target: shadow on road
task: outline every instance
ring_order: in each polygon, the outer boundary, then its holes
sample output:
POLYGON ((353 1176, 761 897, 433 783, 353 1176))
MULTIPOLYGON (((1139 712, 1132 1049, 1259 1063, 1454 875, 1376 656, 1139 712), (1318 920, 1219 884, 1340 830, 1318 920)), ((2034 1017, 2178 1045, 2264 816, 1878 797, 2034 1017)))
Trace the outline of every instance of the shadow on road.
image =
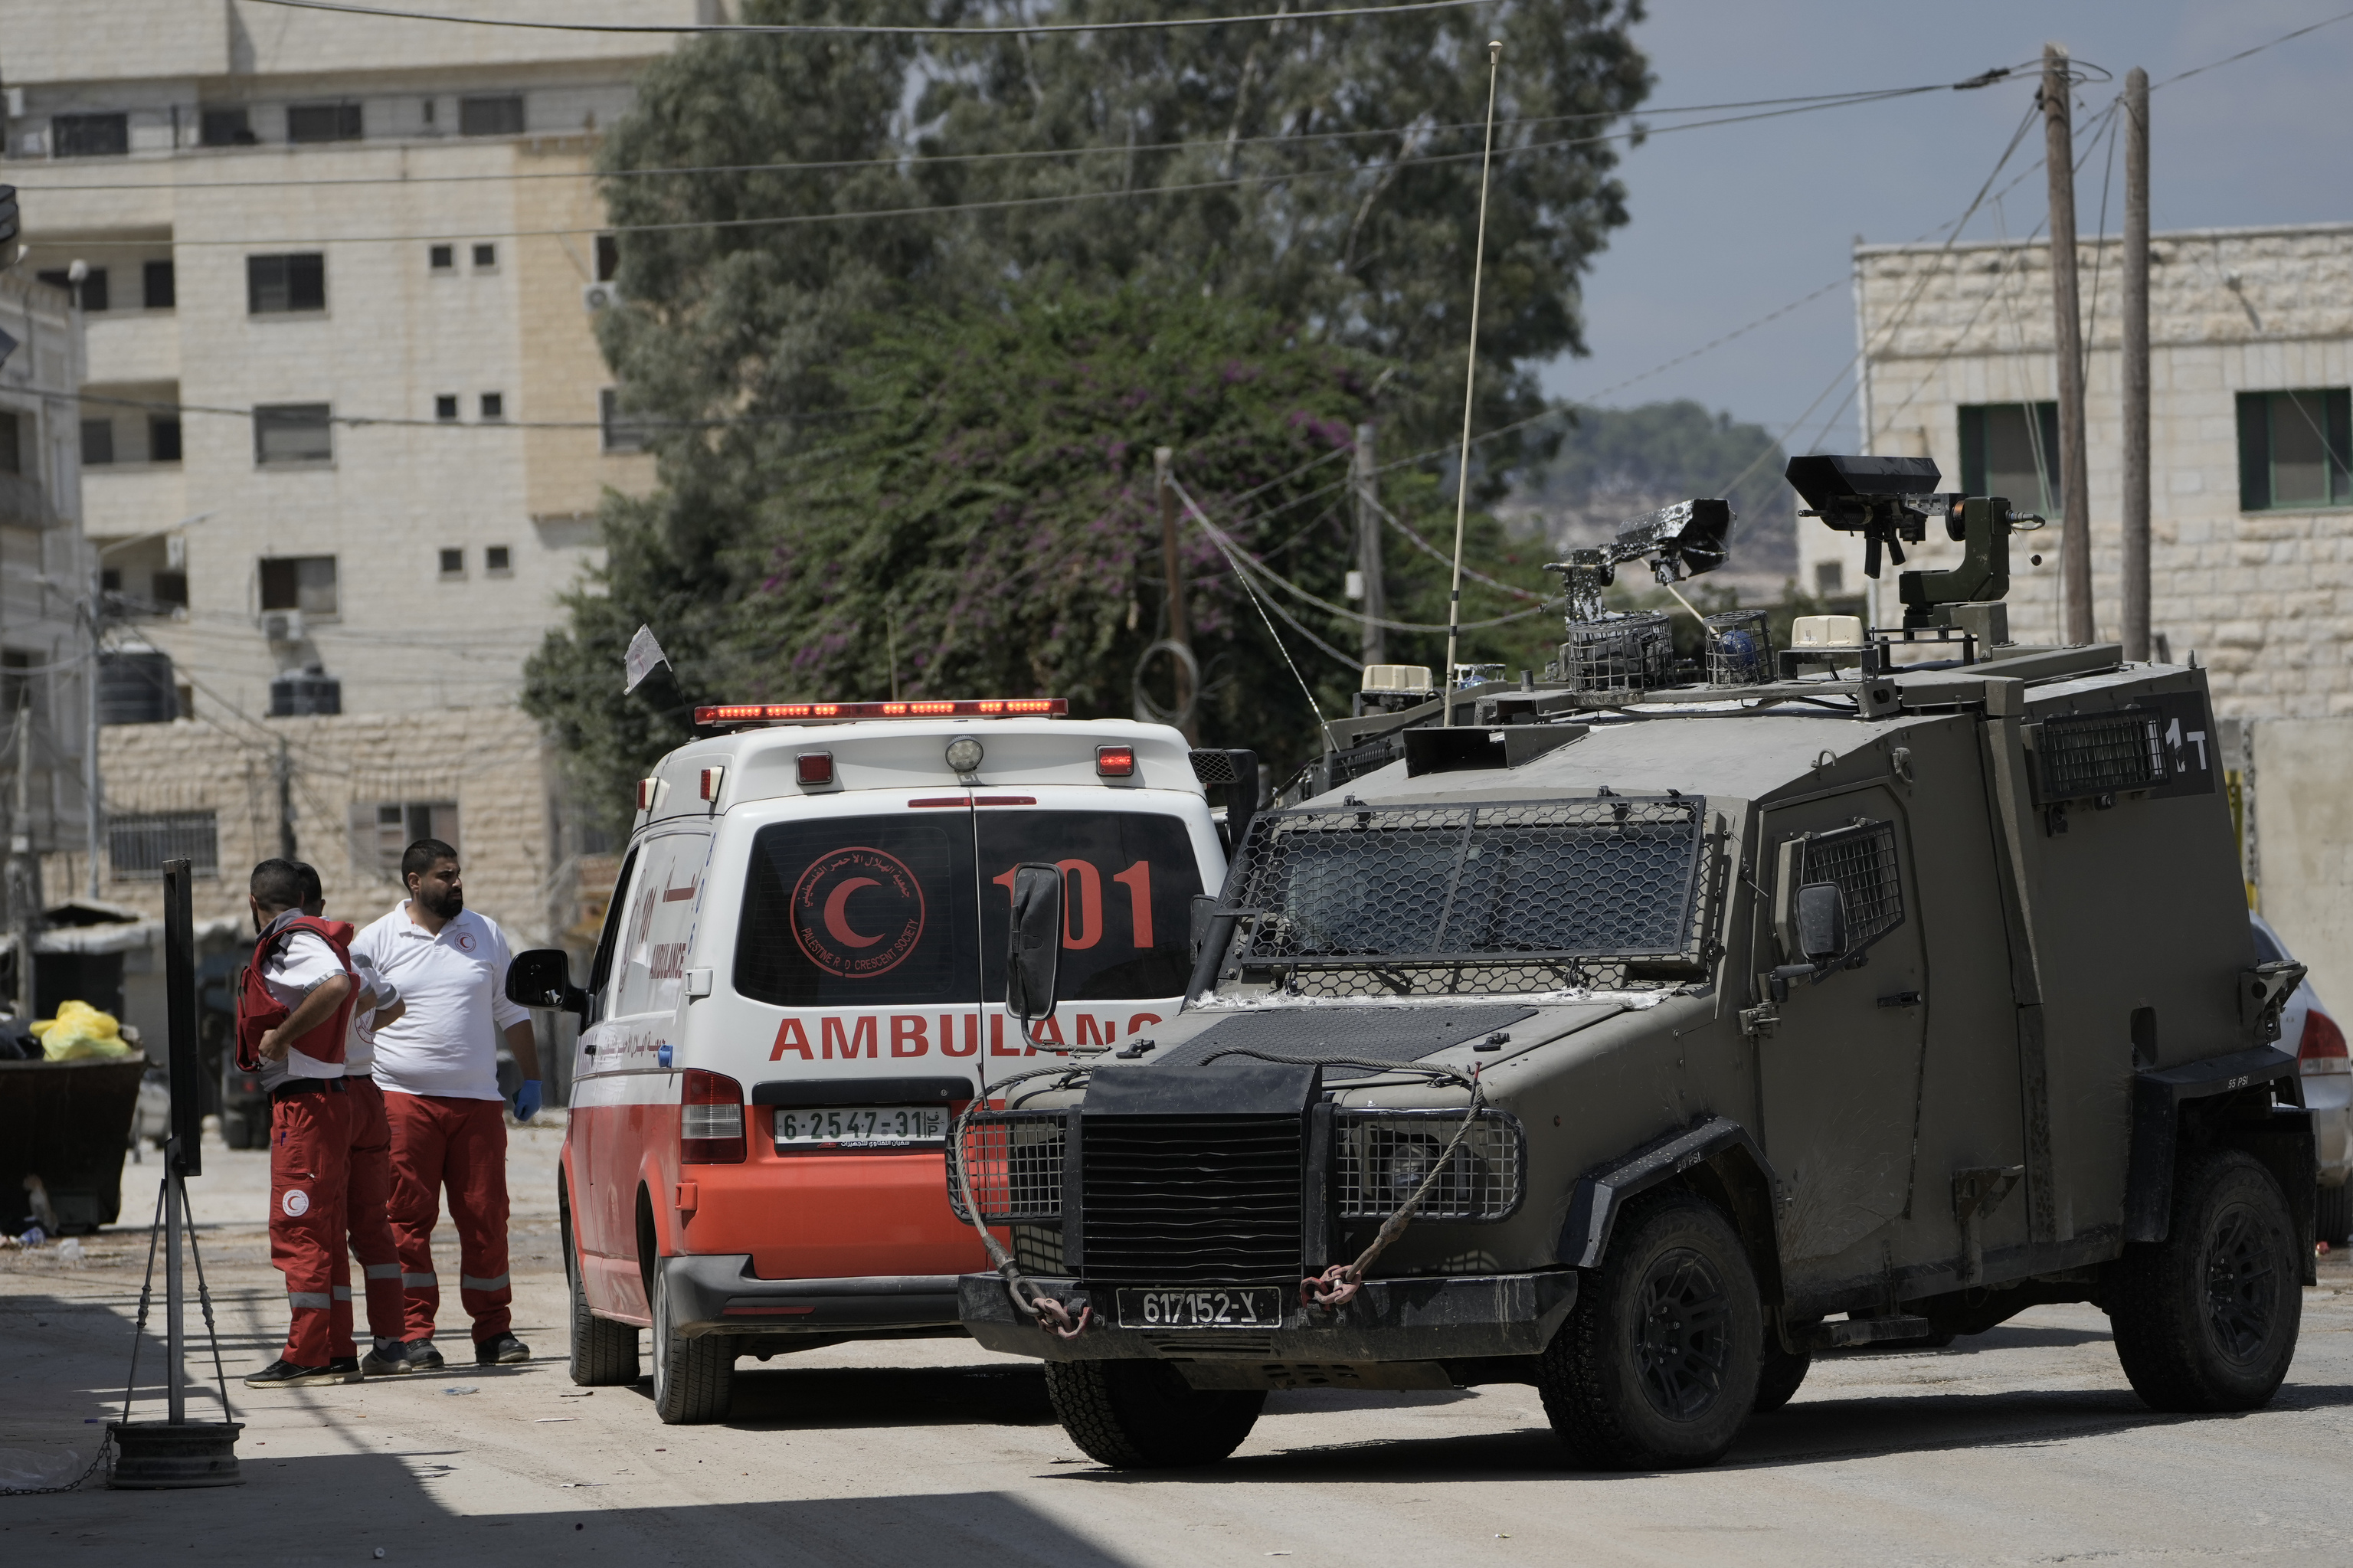
MULTIPOLYGON (((728 1428, 756 1432, 828 1430, 960 1424, 1036 1426, 1053 1423, 1039 1365, 987 1365, 925 1368, 762 1368, 754 1361, 737 1366, 728 1428)), ((651 1379, 642 1377, 631 1391, 650 1404, 651 1379)))

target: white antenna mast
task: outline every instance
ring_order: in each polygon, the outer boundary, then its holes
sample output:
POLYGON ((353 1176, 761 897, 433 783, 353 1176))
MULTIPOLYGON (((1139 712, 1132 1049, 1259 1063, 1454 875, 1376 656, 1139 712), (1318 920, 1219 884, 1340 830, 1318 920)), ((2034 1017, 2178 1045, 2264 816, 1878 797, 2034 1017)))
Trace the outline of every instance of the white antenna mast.
POLYGON ((1445 667, 1439 677, 1443 705, 1442 726, 1452 726, 1454 720, 1453 683, 1459 648, 1460 613, 1472 426, 1475 387, 1476 349, 1483 263, 1483 247, 1497 82, 1502 43, 1489 42, 1491 71, 1473 270, 1473 282, 1459 479, 1445 667))

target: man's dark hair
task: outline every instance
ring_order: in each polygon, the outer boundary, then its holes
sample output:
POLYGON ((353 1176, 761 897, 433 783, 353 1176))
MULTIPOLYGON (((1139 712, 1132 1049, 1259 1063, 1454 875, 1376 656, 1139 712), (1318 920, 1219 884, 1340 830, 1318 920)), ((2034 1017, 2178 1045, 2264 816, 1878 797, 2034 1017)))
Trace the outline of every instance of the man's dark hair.
POLYGON ((409 876, 428 874, 438 862, 445 860, 455 861, 458 857, 456 849, 446 842, 428 837, 413 841, 404 852, 400 865, 404 885, 409 876))
POLYGON ((254 899, 264 908, 280 911, 298 907, 303 900, 302 868, 289 860, 274 857, 261 862, 255 866, 249 881, 249 890, 254 899))
POLYGON ((297 861, 292 863, 299 878, 301 890, 301 904, 307 908, 311 905, 323 903, 323 888, 318 870, 309 863, 297 861))

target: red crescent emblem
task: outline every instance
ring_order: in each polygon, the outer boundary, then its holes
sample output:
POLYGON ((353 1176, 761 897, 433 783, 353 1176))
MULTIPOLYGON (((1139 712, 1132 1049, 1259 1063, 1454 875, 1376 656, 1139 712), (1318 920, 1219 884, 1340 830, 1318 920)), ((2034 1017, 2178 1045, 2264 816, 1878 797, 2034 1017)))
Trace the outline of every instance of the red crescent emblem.
POLYGON ((850 895, 861 888, 881 885, 874 878, 850 877, 838 883, 824 902, 823 919, 826 929, 835 939, 853 948, 865 948, 882 939, 881 935, 868 936, 858 933, 849 926, 845 906, 850 895))
POLYGON ((916 948, 925 927, 925 898, 920 880, 904 863, 890 853, 868 846, 844 846, 818 856, 796 881, 790 898, 791 922, 796 943, 812 964, 826 973, 848 980, 871 979, 893 969, 916 948), (852 926, 849 904, 858 895, 858 926, 852 926))

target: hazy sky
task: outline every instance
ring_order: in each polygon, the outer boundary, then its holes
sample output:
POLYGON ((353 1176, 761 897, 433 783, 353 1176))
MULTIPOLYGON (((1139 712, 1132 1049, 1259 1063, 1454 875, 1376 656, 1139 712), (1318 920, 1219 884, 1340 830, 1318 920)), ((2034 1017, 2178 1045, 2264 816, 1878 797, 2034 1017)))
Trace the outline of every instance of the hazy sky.
MULTIPOLYGON (((1622 160, 1631 219, 1596 262, 1585 299, 1590 356, 1558 360, 1544 375, 1551 395, 1624 405, 1685 396, 1779 431, 1840 376, 1856 349, 1848 251, 1857 234, 1873 242, 1908 241, 1958 217, 1994 165, 2036 91, 2033 70, 1992 87, 1656 136, 1622 160), (1841 286, 1769 325, 1616 393, 1608 388, 1836 281, 1841 286)), ((2126 68, 2140 65, 2154 83, 2347 11, 2347 0, 1649 0, 1650 18, 1635 29, 1658 79, 1651 102, 1668 107, 1964 79, 1991 67, 2029 63, 2051 39, 2117 79, 2079 89, 2078 134, 2119 90, 2126 68)), ((2353 18, 2245 59, 2152 91, 2152 224, 2158 229, 2353 219, 2353 18)), ((2046 189, 2039 169, 2000 206, 1978 214, 1965 238, 2024 235, 2042 217, 2046 189)), ((2079 228, 2096 229, 2105 148, 2078 177, 2079 228)), ((1847 387, 1841 380, 1789 442, 1812 446, 1847 387)), ((2039 125, 2004 171, 2004 184, 2042 156, 2039 125)), ((2123 156, 2116 152, 2107 230, 2122 227, 2123 156)), ((1823 444, 1850 447, 1856 426, 1851 403, 1823 444)))

